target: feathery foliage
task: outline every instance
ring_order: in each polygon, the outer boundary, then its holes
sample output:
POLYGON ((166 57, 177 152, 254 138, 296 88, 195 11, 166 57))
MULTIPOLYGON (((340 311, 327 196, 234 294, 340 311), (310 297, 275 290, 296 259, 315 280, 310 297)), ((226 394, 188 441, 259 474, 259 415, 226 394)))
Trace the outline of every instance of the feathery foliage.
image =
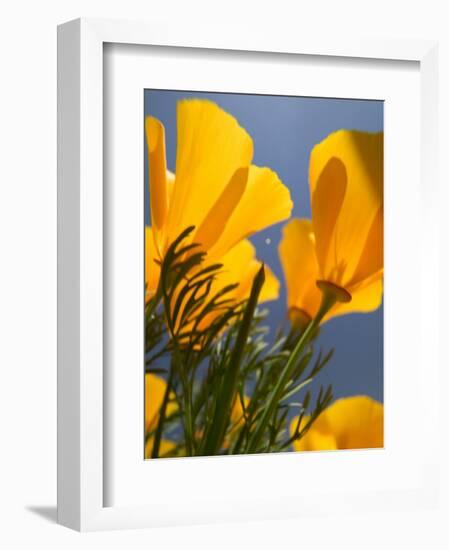
POLYGON ((223 265, 208 263, 207 255, 198 244, 189 242, 194 227, 189 227, 172 243, 160 265, 161 273, 157 292, 145 307, 145 372, 162 376, 167 383, 156 426, 145 438, 154 438, 151 456, 183 456, 277 452, 290 449, 293 443, 304 435, 332 399, 332 387, 322 387, 314 400, 307 387, 328 363, 333 353, 313 353, 317 330, 310 329, 308 334, 292 329, 288 335, 279 330, 274 342, 269 341, 265 320, 268 312, 258 307, 258 298, 265 280, 263 264, 255 276, 249 297, 241 302, 232 298, 232 291, 238 287, 239 281, 213 292, 215 281, 222 273, 223 265), (162 438, 176 442, 173 448, 164 454, 160 453, 162 438), (292 412, 299 417, 295 430, 289 434, 288 425, 292 412), (167 414, 172 399, 177 405, 167 414))

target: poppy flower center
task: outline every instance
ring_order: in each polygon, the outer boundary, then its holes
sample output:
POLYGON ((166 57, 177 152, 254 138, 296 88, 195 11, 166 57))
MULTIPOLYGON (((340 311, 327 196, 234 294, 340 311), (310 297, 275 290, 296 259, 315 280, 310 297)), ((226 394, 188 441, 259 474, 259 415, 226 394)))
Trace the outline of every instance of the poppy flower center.
POLYGON ((289 318, 294 327, 299 328, 305 328, 312 321, 312 317, 304 309, 296 307, 290 307, 289 310, 289 318))
POLYGON ((323 280, 317 280, 316 283, 317 287, 323 292, 333 296, 337 302, 346 303, 351 302, 352 298, 351 294, 344 288, 336 284, 329 281, 323 280))

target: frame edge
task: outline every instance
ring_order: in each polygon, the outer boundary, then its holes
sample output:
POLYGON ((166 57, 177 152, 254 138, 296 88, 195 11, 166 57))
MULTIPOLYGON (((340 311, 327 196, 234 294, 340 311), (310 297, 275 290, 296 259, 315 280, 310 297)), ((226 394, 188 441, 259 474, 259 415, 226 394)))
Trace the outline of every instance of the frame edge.
POLYGON ((74 20, 59 26, 57 30, 57 209, 57 248, 58 252, 57 275, 57 421, 57 522, 65 526, 80 531, 81 501, 80 438, 80 233, 80 115, 81 29, 80 20, 74 20))

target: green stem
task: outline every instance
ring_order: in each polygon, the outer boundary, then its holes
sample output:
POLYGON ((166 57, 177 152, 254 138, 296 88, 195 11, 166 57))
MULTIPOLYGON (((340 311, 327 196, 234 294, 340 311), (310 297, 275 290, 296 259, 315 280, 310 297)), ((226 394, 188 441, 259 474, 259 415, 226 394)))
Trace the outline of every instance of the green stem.
POLYGON ((266 407, 254 431, 249 440, 248 447, 246 453, 252 453, 256 452, 264 435, 269 422, 275 413, 280 399, 283 394, 286 385, 290 379, 297 362, 321 321, 326 314, 333 306, 337 301, 338 297, 332 292, 323 290, 322 299, 319 311, 315 317, 309 324, 298 341, 289 358, 279 378, 277 383, 270 396, 266 407))
POLYGON ((177 344, 175 339, 173 339, 174 346, 173 347, 172 363, 170 369, 172 372, 176 368, 180 380, 182 391, 182 396, 181 400, 183 405, 183 422, 186 451, 186 456, 193 456, 195 448, 194 441, 194 429, 192 409, 192 403, 189 380, 187 372, 188 366, 182 357, 182 353, 177 344))
POLYGON ((183 393, 184 393, 185 423, 185 433, 187 456, 192 456, 195 454, 194 431, 193 420, 192 407, 192 403, 189 384, 185 377, 184 372, 182 375, 183 393))
POLYGON ((157 307, 160 301, 161 297, 161 295, 158 289, 155 295, 147 303, 145 307, 145 316, 150 319, 157 307))
POLYGON ((240 449, 242 444, 244 440, 246 428, 246 423, 240 430, 235 443, 231 446, 229 450, 229 454, 239 454, 240 449))
POLYGON ((166 262, 164 261, 161 269, 160 282, 161 293, 163 301, 166 319, 173 347, 172 363, 170 371, 173 371, 176 364, 178 370, 182 388, 184 411, 184 432, 186 447, 186 452, 187 456, 193 456, 194 452, 193 437, 193 433, 192 410, 189 387, 184 365, 181 356, 181 351, 179 348, 173 320, 171 314, 171 307, 169 294, 166 282, 167 275, 166 270, 166 262))
POLYGON ((239 331, 226 370, 218 395, 212 419, 204 438, 201 450, 201 454, 207 456, 215 455, 221 447, 229 420, 231 408, 235 394, 238 380, 238 375, 244 354, 245 350, 245 345, 247 341, 252 321, 260 293, 265 280, 264 266, 262 265, 253 282, 249 299, 245 309, 239 331))
POLYGON ((163 431, 163 427, 165 420, 167 407, 168 403, 173 380, 173 370, 171 367, 164 395, 163 400, 159 413, 159 418, 157 428, 155 434, 152 452, 152 458, 158 458, 159 454, 161 440, 163 431))

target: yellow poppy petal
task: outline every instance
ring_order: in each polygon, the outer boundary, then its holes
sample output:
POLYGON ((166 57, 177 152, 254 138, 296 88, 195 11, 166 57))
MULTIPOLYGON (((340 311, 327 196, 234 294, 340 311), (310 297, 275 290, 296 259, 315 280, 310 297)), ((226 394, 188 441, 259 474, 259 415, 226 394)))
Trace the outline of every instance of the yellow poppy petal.
POLYGON ((222 265, 220 273, 212 286, 212 292, 217 291, 226 286, 238 283, 239 287, 232 293, 235 298, 246 295, 248 289, 248 285, 254 270, 255 247, 247 240, 243 240, 232 248, 223 256, 218 260, 222 265))
MULTIPOLYGON (((260 293, 259 298, 259 303, 276 300, 279 296, 280 290, 280 282, 266 263, 264 266, 265 280, 260 293)), ((260 263, 258 260, 257 265, 256 274, 260 267, 260 263)))
MULTIPOLYGON (((223 448, 225 449, 229 448, 230 443, 237 434, 241 428, 244 424, 244 413, 241 401, 240 396, 237 395, 234 400, 231 410, 230 420, 231 426, 227 436, 223 443, 223 448)), ((251 400, 247 396, 243 396, 244 403, 246 408, 251 400)))
POLYGON ((225 188, 220 196, 207 214, 201 225, 196 232, 193 241, 200 244, 202 249, 207 251, 215 244, 222 234, 225 229, 230 217, 238 204, 245 190, 248 179, 248 168, 244 167, 237 170, 232 177, 230 182, 225 188))
MULTIPOLYGON (((293 443, 293 449, 296 451, 307 451, 330 450, 334 450, 338 449, 336 437, 331 431, 324 411, 300 439, 295 440, 293 443)), ((298 417, 294 417, 290 424, 290 434, 293 435, 297 425, 298 417)), ((309 421, 311 416, 304 416, 300 427, 302 431, 309 421)))
MULTIPOLYGON (((337 442, 335 436, 330 433, 322 432, 312 427, 301 439, 294 442, 294 449, 297 451, 305 451, 328 450, 337 450, 337 442)), ((304 421, 308 421, 305 418, 304 421)))
MULTIPOLYGON (((150 431, 155 429, 158 421, 159 413, 163 400, 167 385, 164 379, 148 372, 145 376, 145 423, 146 431, 150 431)), ((170 392, 169 398, 170 400, 166 409, 166 416, 169 416, 177 410, 177 404, 174 402, 175 396, 174 392, 170 392)))
POLYGON ((383 293, 383 272, 381 271, 372 276, 355 287, 349 287, 348 289, 352 297, 351 301, 346 303, 337 303, 325 317, 324 322, 333 317, 351 313, 366 313, 374 311, 381 305, 383 293))
POLYGON ((316 240, 316 255, 320 268, 321 278, 340 284, 346 265, 346 258, 341 256, 341 251, 338 245, 339 234, 337 222, 345 196, 347 185, 347 176, 345 167, 339 159, 331 158, 321 172, 312 195, 312 209, 313 229, 316 240))
POLYGON ((383 270, 384 259, 383 256, 383 208, 379 208, 366 239, 365 245, 360 258, 352 280, 347 284, 348 288, 355 285, 368 278, 373 274, 377 273, 383 270))
MULTIPOLYGON (((326 409, 325 409, 302 438, 294 443, 295 450, 319 450, 342 449, 375 448, 383 447, 383 405, 368 396, 353 396, 337 400, 326 409)), ((293 419, 291 426, 291 432, 295 428, 297 419, 293 419)), ((307 419, 303 419, 303 426, 307 419)))
MULTIPOLYGON (((255 258, 255 248, 249 240, 243 240, 235 246, 218 261, 223 266, 211 286, 209 295, 211 298, 225 287, 229 285, 239 284, 238 286, 223 296, 223 299, 233 300, 237 303, 248 298, 250 294, 254 279, 262 263, 255 258)), ((265 281, 259 296, 259 303, 272 300, 279 298, 280 283, 269 267, 265 265, 265 281)), ((205 329, 220 313, 220 311, 214 311, 204 317, 199 326, 200 329, 205 329)), ((185 331, 187 332, 190 327, 186 326, 185 331)))
POLYGON ((166 221, 168 210, 168 195, 167 172, 165 142, 165 132, 164 127, 160 121, 153 117, 149 116, 145 118, 145 127, 149 165, 149 188, 152 226, 155 233, 155 245, 160 252, 160 234, 166 221))
MULTIPOLYGON (((167 440, 161 439, 159 447, 159 458, 173 450, 177 446, 174 442, 167 440)), ((154 437, 149 437, 146 442, 145 447, 145 458, 150 459, 152 454, 154 442, 154 437)))
POLYGON ((332 431, 336 436, 338 444, 338 448, 342 449, 361 448, 374 448, 383 446, 383 405, 371 398, 366 396, 356 396, 337 400, 332 406, 327 409, 327 413, 328 421, 332 431))
MULTIPOLYGON (((169 170, 167 170, 167 180, 169 183, 169 187, 170 187, 174 184, 175 178, 175 174, 169 170)), ((169 194, 169 203, 170 201, 170 192, 169 194)))
POLYGON ((253 143, 246 131, 238 124, 237 120, 214 103, 209 101, 193 99, 179 101, 177 107, 177 143, 176 176, 167 223, 168 242, 172 242, 185 228, 192 225, 199 228, 205 217, 225 188, 238 168, 248 166, 251 161, 253 153, 253 143))
POLYGON ((315 249, 315 240, 311 221, 306 219, 291 219, 283 228, 283 233, 278 249, 285 280, 287 293, 287 305, 290 310, 302 310, 311 318, 315 316, 319 308, 321 297, 321 293, 316 285, 316 281, 320 278, 315 249))
POLYGON ((155 429, 160 408, 162 404, 166 387, 166 382, 161 378, 155 375, 149 373, 145 375, 145 419, 146 431, 155 429))
MULTIPOLYGON (((231 411, 231 415, 230 419, 232 424, 238 424, 242 422, 244 413, 240 397, 237 395, 234 400, 233 405, 231 411)), ((247 396, 243 396, 243 402, 244 400, 245 409, 248 405, 250 400, 247 396)))
MULTIPOLYGON (((222 272, 215 282, 216 288, 221 288, 229 284, 239 283, 238 288, 232 293, 236 300, 241 300, 249 297, 254 278, 260 268, 261 262, 256 259, 256 252, 255 248, 249 240, 246 239, 241 241, 230 250, 219 260, 223 265, 222 272)), ((276 299, 279 295, 279 282, 268 266, 265 266, 265 281, 259 297, 259 301, 266 301, 276 299)))
POLYGON ((241 240, 267 227, 289 218, 293 205, 289 190, 282 182, 274 171, 268 168, 251 165, 249 169, 248 182, 241 198, 226 225, 222 230, 222 234, 216 245, 210 251, 210 255, 214 257, 220 257, 241 240))
POLYGON ((175 174, 167 169, 166 175, 167 189, 167 195, 168 205, 170 205, 175 182, 175 174))
POLYGON ((357 278, 357 269, 374 221, 383 205, 383 133, 370 133, 355 131, 341 130, 332 134, 313 148, 310 159, 309 179, 312 201, 313 221, 317 244, 317 253, 323 277, 342 286, 357 278), (343 185, 343 165, 347 184, 343 185), (322 237, 321 233, 325 234, 324 245, 320 244, 322 237), (345 187, 344 198, 341 204, 342 188, 345 187), (338 200, 330 200, 335 194, 338 200), (321 211, 326 211, 326 215, 320 215, 321 211), (326 249, 321 251, 321 245, 326 249))
POLYGON ((159 282, 160 272, 160 265, 156 262, 157 256, 152 227, 145 226, 145 278, 146 290, 145 297, 146 301, 152 298, 156 293, 159 282))
MULTIPOLYGON (((222 298, 225 300, 233 300, 237 302, 247 297, 251 286, 252 280, 256 273, 257 263, 254 259, 255 254, 255 250, 252 244, 248 241, 242 241, 218 261, 222 265, 209 290, 208 300, 212 299, 216 294, 222 291, 225 287, 237 284, 237 287, 227 292, 222 298)), ((203 330, 210 325, 222 311, 215 310, 203 318, 198 328, 203 330)), ((188 323, 184 323, 183 332, 187 333, 192 329, 192 325, 188 323)), ((184 304, 191 296, 187 295, 184 300, 184 304)), ((202 268, 208 267, 203 265, 202 268)), ((208 262, 208 264, 215 262, 208 262)))

